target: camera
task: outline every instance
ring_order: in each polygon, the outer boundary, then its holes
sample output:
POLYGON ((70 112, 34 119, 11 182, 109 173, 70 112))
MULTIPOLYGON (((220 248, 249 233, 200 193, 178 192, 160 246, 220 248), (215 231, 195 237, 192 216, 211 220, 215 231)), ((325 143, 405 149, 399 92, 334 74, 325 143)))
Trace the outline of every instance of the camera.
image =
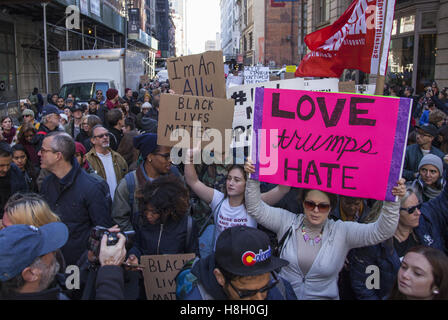
MULTIPOLYGON (((107 246, 112 246, 117 244, 119 240, 118 236, 118 232, 110 232, 107 228, 100 226, 96 226, 91 230, 89 240, 88 246, 88 250, 92 251, 94 255, 98 258, 100 253, 101 241, 104 234, 107 236, 107 246)), ((127 231, 121 232, 120 233, 124 235, 126 239, 126 250, 128 251, 132 246, 135 234, 135 231, 127 231)))

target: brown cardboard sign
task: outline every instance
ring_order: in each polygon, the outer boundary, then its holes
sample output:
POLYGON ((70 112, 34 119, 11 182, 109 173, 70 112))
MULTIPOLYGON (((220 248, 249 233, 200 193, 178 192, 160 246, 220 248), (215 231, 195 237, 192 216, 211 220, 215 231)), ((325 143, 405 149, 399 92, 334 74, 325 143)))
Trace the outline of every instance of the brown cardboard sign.
POLYGON ((175 146, 178 142, 182 142, 183 147, 194 147, 193 141, 203 140, 203 147, 212 141, 219 144, 223 153, 230 147, 233 118, 235 103, 233 99, 222 99, 172 94, 162 94, 160 102, 158 124, 158 144, 162 146, 175 146), (217 137, 212 134, 218 130, 221 136, 221 141, 216 141, 217 137), (230 136, 229 142, 225 140, 226 134, 230 136), (185 131, 179 130, 176 133, 176 129, 184 129, 185 131), (208 129, 215 129, 217 130, 205 131, 208 129), (201 125, 195 127, 194 124, 201 125))
POLYGON ((201 96, 221 98, 226 98, 226 86, 224 70, 223 55, 222 51, 208 51, 203 53, 194 55, 171 58, 167 60, 167 67, 170 85, 176 94, 196 96, 201 96))
POLYGON ((144 75, 140 76, 140 82, 141 84, 148 83, 149 81, 149 76, 147 75, 144 75))
POLYGON ((339 85, 339 92, 354 93, 356 93, 355 81, 347 81, 343 82, 339 82, 338 87, 339 85))
POLYGON ((146 295, 148 300, 176 300, 176 288, 175 277, 185 264, 187 262, 195 257, 195 253, 190 253, 187 254, 150 255, 141 256, 141 264, 145 265, 143 273, 146 295))

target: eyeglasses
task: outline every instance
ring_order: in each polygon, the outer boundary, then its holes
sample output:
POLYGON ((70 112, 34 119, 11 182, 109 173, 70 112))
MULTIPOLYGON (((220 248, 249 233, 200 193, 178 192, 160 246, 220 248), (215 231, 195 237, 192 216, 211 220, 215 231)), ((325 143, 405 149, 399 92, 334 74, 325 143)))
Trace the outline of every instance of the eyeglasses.
POLYGON ((321 203, 317 204, 314 202, 309 200, 305 200, 304 202, 304 206, 307 210, 314 211, 317 206, 319 211, 319 212, 323 213, 324 212, 328 212, 330 208, 330 204, 326 203, 321 203))
POLYGON ((421 210, 420 209, 422 205, 422 203, 417 204, 416 206, 412 206, 408 208, 402 208, 401 206, 400 210, 407 211, 409 215, 410 214, 413 214, 416 209, 417 209, 421 210))
POLYGON ((165 161, 166 160, 170 159, 170 153, 160 154, 162 153, 155 153, 155 155, 159 155, 163 157, 164 159, 165 157, 165 161))
POLYGON ((96 135, 98 136, 92 136, 95 138, 99 138, 100 139, 104 137, 108 137, 108 133, 103 133, 105 134, 96 135))
POLYGON ((274 279, 270 279, 272 280, 265 286, 259 289, 255 290, 246 290, 238 289, 233 285, 229 279, 225 278, 226 282, 230 284, 230 285, 237 294, 242 299, 254 296, 258 293, 263 293, 270 290, 274 287, 276 286, 279 281, 275 274, 271 273, 274 279))
POLYGON ((24 115, 24 117, 32 117, 32 115, 24 115))
POLYGON ((41 148, 40 151, 42 154, 49 152, 54 153, 58 152, 57 151, 53 151, 55 150, 41 148))

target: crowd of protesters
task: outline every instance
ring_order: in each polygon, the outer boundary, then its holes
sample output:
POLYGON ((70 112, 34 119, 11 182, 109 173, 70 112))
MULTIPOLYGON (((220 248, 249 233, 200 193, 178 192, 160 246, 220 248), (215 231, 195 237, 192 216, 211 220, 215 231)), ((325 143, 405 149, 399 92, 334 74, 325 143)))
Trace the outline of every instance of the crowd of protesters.
MULTIPOLYGON (((0 299, 146 299, 141 260, 141 255, 196 253, 196 258, 188 262, 176 277, 176 299, 207 300, 271 299, 276 300, 333 299, 448 299, 448 188, 446 184, 448 159, 447 88, 441 89, 434 83, 420 96, 415 96, 413 87, 385 87, 385 94, 408 97, 414 100, 403 175, 391 192, 398 200, 390 202, 340 196, 316 190, 305 190, 262 183, 247 178, 254 168, 249 158, 244 165, 171 164, 171 147, 157 145, 157 131, 160 97, 161 93, 173 93, 168 84, 154 80, 135 93, 129 88, 121 98, 116 89, 98 90, 86 105, 79 104, 75 96, 60 97, 56 94, 48 95, 46 104, 36 88, 20 106, 21 116, 17 120, 8 116, 1 119, 0 146, 0 299), (67 288, 66 267, 71 265, 80 267, 80 288, 67 288), (368 286, 371 266, 378 266, 378 285, 368 286), (116 234, 118 241, 110 244, 108 234, 116 234)), ((198 148, 187 150, 186 158, 193 160, 198 148)))

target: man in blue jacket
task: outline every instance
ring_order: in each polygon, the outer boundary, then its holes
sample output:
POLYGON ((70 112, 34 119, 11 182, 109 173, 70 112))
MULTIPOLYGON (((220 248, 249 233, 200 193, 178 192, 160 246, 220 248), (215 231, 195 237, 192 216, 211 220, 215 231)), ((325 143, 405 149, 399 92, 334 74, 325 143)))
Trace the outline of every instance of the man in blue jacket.
POLYGON ((269 238, 264 232, 254 228, 243 226, 236 226, 227 229, 221 233, 217 240, 215 253, 195 261, 191 269, 182 271, 176 278, 177 287, 176 292, 177 300, 296 300, 297 298, 290 283, 276 275, 275 271, 287 265, 288 261, 279 258, 272 255, 269 238))
POLYGON ((47 135, 43 141, 39 156, 41 156, 41 167, 52 173, 44 181, 41 188, 41 193, 53 211, 60 217, 62 222, 66 224, 69 230, 69 238, 66 245, 62 248, 62 252, 68 265, 77 264, 78 260, 87 249, 90 231, 94 226, 112 227, 113 223, 110 216, 111 198, 108 185, 104 180, 93 177, 80 167, 75 157, 75 144, 73 138, 65 132, 55 132, 47 135))

